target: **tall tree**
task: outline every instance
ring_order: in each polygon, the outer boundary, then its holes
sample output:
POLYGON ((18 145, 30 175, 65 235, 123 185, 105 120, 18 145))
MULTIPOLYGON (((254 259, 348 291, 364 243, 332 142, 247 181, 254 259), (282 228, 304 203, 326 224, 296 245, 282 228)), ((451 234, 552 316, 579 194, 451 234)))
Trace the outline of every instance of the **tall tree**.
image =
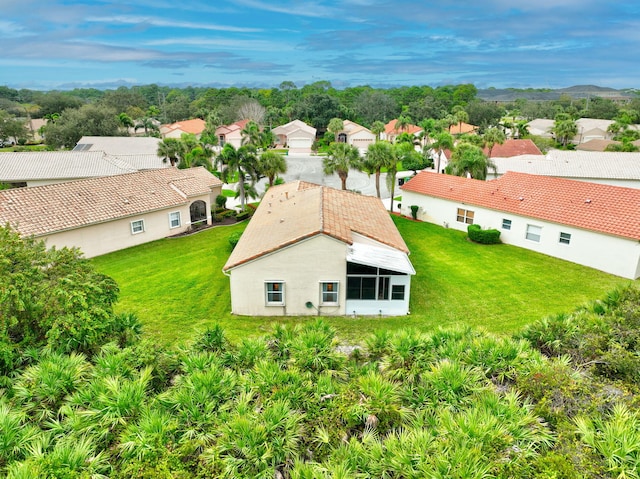
POLYGON ((255 148, 261 147, 261 131, 259 125, 253 121, 249 121, 241 131, 242 141, 241 139, 242 145, 251 145, 255 148))
POLYGON ((157 155, 166 163, 168 161, 173 168, 180 162, 183 151, 183 147, 179 139, 175 138, 164 138, 158 145, 157 155))
POLYGON ((269 182, 269 187, 273 186, 275 178, 282 173, 286 173, 287 169, 287 164, 284 156, 281 154, 271 150, 262 152, 260 155, 257 168, 258 174, 266 176, 269 182))
POLYGON ((377 120, 379 121, 374 121, 370 129, 372 133, 376 135, 376 141, 380 140, 380 137, 381 133, 385 131, 385 124, 381 121, 377 120))
POLYGON ((361 158, 358 149, 352 145, 345 143, 331 143, 328 154, 323 160, 324 173, 327 175, 337 173, 341 181, 343 190, 346 190, 346 183, 350 169, 360 169, 361 158))
POLYGON ((245 209, 245 175, 255 176, 257 161, 255 149, 251 144, 244 145, 236 149, 232 144, 226 143, 221 152, 218 158, 223 167, 221 172, 223 180, 227 183, 231 182, 236 175, 238 179, 238 190, 241 208, 245 209))
POLYGON ((485 156, 481 148, 475 145, 464 142, 458 145, 453 152, 449 163, 446 169, 446 173, 452 175, 465 177, 469 177, 481 180, 486 180, 489 168, 496 172, 496 166, 490 159, 485 156))
POLYGON ((437 173, 440 173, 441 158, 445 150, 452 150, 454 145, 454 140, 452 135, 447 131, 443 131, 435 135, 435 140, 431 145, 437 156, 436 161, 436 169, 437 173))
POLYGON ((370 174, 375 174, 376 193, 378 198, 381 198, 380 183, 381 170, 392 165, 395 160, 395 157, 392 145, 386 141, 378 141, 369 145, 362 164, 362 169, 370 174))
POLYGON ((492 151, 495 145, 498 144, 502 145, 506 141, 506 137, 503 131, 495 127, 493 127, 486 130, 482 137, 484 146, 488 148, 488 157, 491 158, 492 156, 492 151))
POLYGON ((552 133, 554 134, 557 141, 566 147, 571 140, 578 134, 578 128, 574 119, 565 113, 561 113, 556 116, 552 129, 552 133))

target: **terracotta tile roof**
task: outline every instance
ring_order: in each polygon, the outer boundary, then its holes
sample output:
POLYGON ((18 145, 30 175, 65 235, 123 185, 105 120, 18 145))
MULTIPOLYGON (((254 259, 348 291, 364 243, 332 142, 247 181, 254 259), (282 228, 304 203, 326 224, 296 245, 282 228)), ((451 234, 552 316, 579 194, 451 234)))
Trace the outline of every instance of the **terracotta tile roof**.
POLYGON ((326 235, 348 244, 353 244, 353 233, 359 234, 404 252, 408 254, 408 248, 383 205, 378 198, 299 181, 270 188, 267 192, 224 267, 228 270, 247 262, 308 238, 318 235, 326 235))
POLYGON ((202 133, 206 127, 206 123, 203 119, 195 118, 197 119, 186 120, 163 126, 166 131, 170 131, 179 130, 185 133, 198 134, 202 133))
POLYGON ((578 150, 589 151, 593 151, 604 152, 607 146, 614 144, 621 144, 621 142, 605 139, 593 139, 580 144, 575 148, 578 150))
POLYGON ((472 133, 476 131, 477 127, 473 125, 463 122, 461 123, 456 123, 455 125, 451 125, 449 128, 449 133, 453 135, 457 134, 472 133))
POLYGON ((418 126, 412 124, 408 125, 406 129, 400 130, 396 129, 397 119, 393 119, 385 125, 385 133, 390 134, 399 134, 405 132, 412 134, 415 134, 423 130, 418 126))
POLYGON ((422 172, 403 185, 400 189, 431 196, 542 220, 633 239, 640 240, 640 190, 572 180, 514 172, 509 171, 497 180, 483 181, 453 176, 422 172))
MULTIPOLYGON (((502 158, 523 155, 543 155, 542 153, 533 141, 529 139, 508 139, 502 144, 495 144, 491 151, 491 158, 502 158)), ((485 156, 489 154, 489 148, 484 147, 485 156)))
POLYGON ((188 197, 209 193, 212 187, 222 185, 220 180, 203 168, 196 168, 181 170, 174 168, 166 168, 119 175, 81 180, 64 183, 26 188, 18 188, 0 191, 0 224, 11 223, 21 234, 39 236, 80 227, 181 205, 186 203, 188 197))

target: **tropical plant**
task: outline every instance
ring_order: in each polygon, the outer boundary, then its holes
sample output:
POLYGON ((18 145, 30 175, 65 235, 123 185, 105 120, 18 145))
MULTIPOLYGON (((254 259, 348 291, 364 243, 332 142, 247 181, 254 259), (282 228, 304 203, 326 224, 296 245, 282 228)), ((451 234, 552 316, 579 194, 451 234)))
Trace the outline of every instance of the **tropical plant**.
POLYGON ((169 162, 173 168, 179 163, 181 159, 184 154, 184 149, 182 144, 179 139, 175 138, 164 138, 158 145, 157 155, 162 159, 164 163, 169 162))
POLYGON ((238 178, 238 188, 237 192, 240 199, 241 210, 245 208, 246 196, 245 191, 246 187, 244 179, 246 174, 254 178, 258 160, 255 149, 252 145, 248 144, 242 146, 236 149, 232 144, 226 143, 219 155, 218 159, 222 165, 221 176, 226 183, 230 183, 234 176, 238 178))
POLYGON ((385 169, 393 165, 395 161, 393 147, 389 142, 383 141, 379 141, 369 145, 361 166, 363 170, 370 174, 375 174, 376 193, 378 198, 381 198, 380 183, 380 177, 382 169, 385 169))
POLYGON ((266 176, 269 182, 269 187, 273 186, 278 174, 286 173, 287 169, 287 164, 283 155, 274 151, 263 151, 259 156, 256 171, 261 175, 266 176))
POLYGON ((481 180, 486 180, 489 168, 496 172, 496 166, 490 159, 486 157, 480 148, 474 145, 467 143, 461 143, 456 147, 451 156, 451 159, 446 168, 446 173, 457 176, 469 177, 481 180))
POLYGON ((323 164, 324 174, 329 175, 337 173, 341 181, 342 186, 342 190, 347 190, 346 184, 348 175, 350 169, 359 169, 361 165, 361 158, 358 150, 355 146, 345 143, 331 143, 328 154, 323 160, 323 164))
POLYGON ((441 158, 445 150, 453 150, 454 144, 454 140, 452 135, 448 131, 444 131, 436 134, 435 139, 431 146, 432 150, 436 152, 437 156, 435 164, 437 174, 440 173, 441 158))
POLYGON ((498 144, 502 145, 506 141, 506 137, 503 131, 497 128, 493 127, 492 128, 488 128, 482 136, 484 146, 488 149, 488 158, 492 158, 492 152, 495 145, 498 144))

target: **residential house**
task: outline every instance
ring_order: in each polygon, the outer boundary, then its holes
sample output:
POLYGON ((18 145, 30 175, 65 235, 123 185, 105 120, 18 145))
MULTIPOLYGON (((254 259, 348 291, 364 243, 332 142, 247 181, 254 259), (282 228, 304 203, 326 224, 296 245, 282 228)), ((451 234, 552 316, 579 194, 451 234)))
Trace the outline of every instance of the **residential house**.
POLYGON ((77 151, 43 151, 21 152, 6 152, 0 153, 0 183, 9 184, 13 187, 36 186, 66 182, 81 179, 116 175, 143 170, 163 168, 170 166, 155 154, 133 155, 111 155, 101 151, 77 151))
POLYGON ((377 198, 300 181, 269 188, 222 270, 230 276, 232 312, 239 315, 264 316, 349 315, 403 315, 409 312, 410 279, 415 272, 408 256, 409 250, 381 201, 377 198))
POLYGON ((488 173, 487 179, 499 178, 509 171, 548 176, 633 188, 640 188, 640 152, 631 153, 627 152, 601 152, 583 151, 551 150, 545 156, 533 155, 523 155, 510 158, 491 158, 497 168, 495 174, 491 169, 488 173))
POLYGON ((235 148, 239 148, 242 144, 242 132, 249 120, 244 120, 238 121, 232 124, 220 126, 216 129, 216 135, 218 138, 218 147, 221 148, 227 143, 232 144, 235 148))
POLYGON ((223 186, 221 181, 204 168, 193 168, 181 170, 176 168, 164 168, 27 188, 18 188, 0 191, 0 224, 10 224, 22 235, 45 240, 48 247, 79 247, 87 258, 185 232, 196 224, 211 224, 211 205, 223 186))
POLYGON ((496 143, 489 152, 489 147, 485 147, 483 151, 485 155, 490 156, 492 158, 504 158, 525 155, 536 155, 543 156, 543 154, 533 141, 529 139, 506 139, 503 144, 496 143))
POLYGON ((170 124, 165 124, 160 127, 160 133, 163 138, 173 138, 180 139, 183 134, 194 134, 198 139, 206 127, 206 123, 203 119, 196 118, 177 122, 170 124))
POLYGON ((397 119, 393 119, 385 125, 385 130, 381 134, 381 139, 386 140, 393 143, 400 134, 404 133, 408 133, 418 138, 423 130, 421 127, 414 125, 410 124, 405 127, 401 128, 397 128, 397 119))
POLYGON ((300 120, 294 120, 286 124, 278 126, 272 129, 272 133, 277 137, 277 147, 286 148, 292 153, 310 153, 312 150, 312 146, 316 138, 316 129, 300 120))
POLYGON ((474 134, 477 132, 478 127, 464 122, 458 122, 450 126, 448 130, 451 135, 474 134))
POLYGON ((448 175, 436 175, 426 172, 420 173, 402 186, 402 214, 409 216, 412 204, 419 206, 418 219, 463 231, 471 224, 501 230, 501 242, 524 248, 627 278, 634 279, 640 277, 640 190, 552 177, 527 174, 510 171, 496 180, 484 181, 448 175))
POLYGON ((72 151, 102 151, 110 155, 119 156, 146 155, 157 156, 158 147, 161 142, 160 138, 148 137, 97 136, 83 136, 78 142, 72 151))
POLYGON ((347 143, 354 146, 363 154, 367 151, 369 145, 375 143, 376 139, 376 135, 367 128, 349 120, 343 120, 344 129, 336 134, 336 141, 339 142, 347 143))

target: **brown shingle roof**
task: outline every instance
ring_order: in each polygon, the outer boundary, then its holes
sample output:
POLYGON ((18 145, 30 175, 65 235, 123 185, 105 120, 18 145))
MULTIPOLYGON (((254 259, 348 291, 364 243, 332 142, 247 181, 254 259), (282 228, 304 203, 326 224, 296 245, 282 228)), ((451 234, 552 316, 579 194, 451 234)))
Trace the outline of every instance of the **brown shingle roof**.
POLYGON ((243 234, 224 267, 227 270, 310 237, 323 234, 337 239, 347 244, 353 244, 352 233, 356 233, 407 253, 408 248, 383 205, 378 198, 299 181, 273 187, 268 190, 243 234))
POLYGON ((196 168, 181 170, 174 168, 166 168, 131 173, 28 188, 19 188, 0 191, 0 224, 9 223, 23 235, 31 235, 40 236, 60 231, 73 229, 88 225, 141 214, 184 204, 188 201, 188 197, 209 193, 214 186, 221 186, 221 181, 203 168, 196 168))
POLYGON ((507 171, 500 179, 486 181, 422 172, 403 185, 402 190, 409 191, 491 209, 618 236, 640 240, 640 190, 636 189, 507 171))

